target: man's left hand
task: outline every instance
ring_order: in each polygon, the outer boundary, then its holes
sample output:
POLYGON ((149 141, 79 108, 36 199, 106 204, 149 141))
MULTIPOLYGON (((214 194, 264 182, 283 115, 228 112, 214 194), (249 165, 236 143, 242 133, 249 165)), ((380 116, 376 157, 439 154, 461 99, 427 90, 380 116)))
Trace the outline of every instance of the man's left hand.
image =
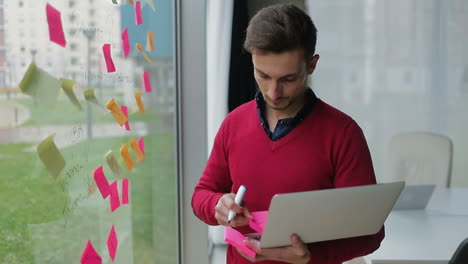
POLYGON ((291 237, 291 246, 274 248, 260 248, 259 244, 249 240, 243 241, 247 246, 256 252, 256 257, 252 258, 239 250, 238 251, 242 256, 248 259, 253 262, 265 260, 271 260, 280 261, 293 264, 307 264, 311 258, 311 254, 306 244, 302 241, 298 235, 294 234, 291 237))

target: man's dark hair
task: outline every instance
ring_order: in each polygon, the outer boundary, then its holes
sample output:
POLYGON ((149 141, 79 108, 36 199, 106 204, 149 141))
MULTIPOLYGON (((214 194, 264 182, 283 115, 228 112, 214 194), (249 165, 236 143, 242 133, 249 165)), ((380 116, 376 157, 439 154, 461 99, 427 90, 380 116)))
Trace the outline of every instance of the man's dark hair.
POLYGON ((306 61, 310 61, 315 53, 315 49, 317 36, 317 29, 309 16, 299 8, 292 4, 283 4, 279 5, 275 5, 264 8, 257 13, 250 21, 247 29, 246 38, 244 44, 244 48, 251 53, 262 52, 267 52, 280 53, 297 49, 303 49, 306 61))

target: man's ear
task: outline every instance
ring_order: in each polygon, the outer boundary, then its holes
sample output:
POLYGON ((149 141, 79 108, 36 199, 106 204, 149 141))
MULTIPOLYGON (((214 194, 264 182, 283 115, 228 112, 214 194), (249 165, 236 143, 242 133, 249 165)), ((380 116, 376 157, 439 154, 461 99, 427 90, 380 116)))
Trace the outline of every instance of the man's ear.
POLYGON ((307 73, 308 75, 312 74, 316 67, 318 61, 320 57, 317 53, 316 55, 314 55, 312 59, 308 62, 307 67, 307 73))

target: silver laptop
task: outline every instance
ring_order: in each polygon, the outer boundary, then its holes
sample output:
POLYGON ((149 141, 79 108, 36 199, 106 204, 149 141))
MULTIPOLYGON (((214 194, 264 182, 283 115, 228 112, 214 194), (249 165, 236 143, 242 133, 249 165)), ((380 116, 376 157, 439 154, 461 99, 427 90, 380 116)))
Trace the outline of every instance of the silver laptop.
POLYGON ((393 209, 394 210, 418 210, 425 209, 430 199, 435 188, 435 185, 407 185, 403 190, 393 209))
POLYGON ((395 182, 353 187, 283 194, 278 194, 273 197, 270 205, 268 218, 260 240, 260 247, 266 248, 290 245, 290 234, 297 233, 305 243, 309 243, 328 240, 375 234, 381 229, 386 219, 406 183, 402 182, 395 182))

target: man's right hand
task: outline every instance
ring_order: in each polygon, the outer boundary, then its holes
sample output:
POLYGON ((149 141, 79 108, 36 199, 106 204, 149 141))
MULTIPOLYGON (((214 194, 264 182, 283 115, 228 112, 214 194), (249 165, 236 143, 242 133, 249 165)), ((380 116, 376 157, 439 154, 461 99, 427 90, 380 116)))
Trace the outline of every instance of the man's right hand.
POLYGON ((221 197, 215 207, 215 217, 220 225, 235 227, 248 225, 249 219, 253 218, 246 207, 242 207, 236 204, 234 200, 236 195, 233 193, 228 193, 221 196, 221 197), (237 214, 229 224, 228 222, 228 215, 230 210, 232 210, 237 214))

